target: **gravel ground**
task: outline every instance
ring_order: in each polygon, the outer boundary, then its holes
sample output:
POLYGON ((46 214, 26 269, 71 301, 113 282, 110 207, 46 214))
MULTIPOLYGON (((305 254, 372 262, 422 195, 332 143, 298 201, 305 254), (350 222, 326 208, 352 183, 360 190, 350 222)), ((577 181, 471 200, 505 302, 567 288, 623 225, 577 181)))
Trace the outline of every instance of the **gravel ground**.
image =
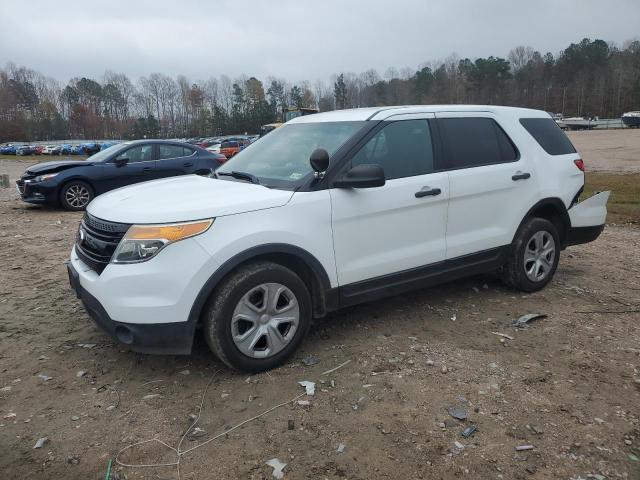
MULTIPOLYGON (((148 356, 127 352, 95 327, 69 289, 64 266, 81 215, 24 205, 13 189, 0 190, 0 479, 101 479, 117 451, 134 442, 156 437, 174 448, 203 400, 199 437, 184 439, 183 451, 304 392, 298 381, 316 381, 316 392, 307 405, 288 404, 181 457, 181 479, 241 478, 272 479, 272 468, 264 463, 274 457, 286 463, 285 479, 379 479, 528 478, 537 479, 640 478, 640 228, 610 226, 595 243, 566 249, 554 281, 543 291, 529 295, 507 290, 493 276, 481 276, 340 311, 317 323, 299 353, 280 369, 250 377, 229 371, 211 355, 200 338, 192 356, 148 356), (548 316, 519 331, 509 325, 512 320, 526 313, 543 313, 548 316), (453 419, 446 408, 459 407, 467 414, 466 421, 453 419), (466 439, 461 432, 470 425, 477 426, 477 433, 466 439), (314 355, 320 363, 307 367, 302 359, 314 355), (347 361, 351 362, 331 374, 321 374, 347 361), (33 448, 39 438, 48 437, 42 448, 33 448), (531 450, 516 451, 516 447, 531 445, 531 450)), ((121 460, 133 463, 169 463, 175 461, 174 453, 157 442, 124 453, 121 460)), ((137 469, 112 466, 112 479, 178 479, 176 467, 137 469)), ((0 171, 15 179, 25 167, 24 161, 0 161, 0 171)), ((597 151, 581 149, 578 139, 603 132, 579 132, 574 140, 592 167, 597 151)))

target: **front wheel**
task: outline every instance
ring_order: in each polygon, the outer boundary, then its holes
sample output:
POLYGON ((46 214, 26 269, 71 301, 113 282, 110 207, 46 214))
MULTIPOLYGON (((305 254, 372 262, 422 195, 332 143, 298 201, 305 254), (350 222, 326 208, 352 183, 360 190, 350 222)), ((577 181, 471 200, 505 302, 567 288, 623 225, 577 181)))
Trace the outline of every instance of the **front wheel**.
POLYGON ((312 314, 310 294, 305 284, 294 272, 283 266, 272 262, 257 262, 242 267, 228 277, 216 290, 205 308, 204 317, 204 334, 209 347, 218 358, 230 367, 244 372, 253 373, 269 370, 282 364, 298 348, 309 328, 312 314))
POLYGON ((89 203, 93 198, 94 195, 91 186, 85 182, 78 180, 74 180, 64 185, 60 194, 60 202, 65 209, 73 211, 79 211, 84 210, 89 203))
POLYGON ((508 259, 501 272, 504 283, 513 288, 527 292, 534 292, 540 290, 550 282, 558 266, 561 245, 559 235, 556 226, 548 220, 540 218, 531 218, 520 228, 512 245, 508 259))

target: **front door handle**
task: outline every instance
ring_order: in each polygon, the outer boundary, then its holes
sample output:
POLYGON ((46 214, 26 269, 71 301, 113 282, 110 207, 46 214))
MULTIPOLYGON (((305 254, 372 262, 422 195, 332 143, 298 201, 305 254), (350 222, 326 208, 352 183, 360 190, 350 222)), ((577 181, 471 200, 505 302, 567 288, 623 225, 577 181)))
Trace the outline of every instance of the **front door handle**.
POLYGON ((531 177, 531 174, 527 172, 523 172, 518 171, 516 174, 511 177, 513 181, 528 179, 531 177))
POLYGON ((187 162, 182 165, 185 167, 192 167, 193 165, 193 163, 189 162, 187 162))
POLYGON ((148 174, 151 173, 152 169, 151 167, 146 167, 142 169, 142 170, 144 174, 148 174))
POLYGON ((417 198, 421 198, 427 196, 435 196, 441 194, 441 189, 437 188, 431 188, 427 186, 428 187, 424 187, 419 191, 415 193, 415 197, 417 198))

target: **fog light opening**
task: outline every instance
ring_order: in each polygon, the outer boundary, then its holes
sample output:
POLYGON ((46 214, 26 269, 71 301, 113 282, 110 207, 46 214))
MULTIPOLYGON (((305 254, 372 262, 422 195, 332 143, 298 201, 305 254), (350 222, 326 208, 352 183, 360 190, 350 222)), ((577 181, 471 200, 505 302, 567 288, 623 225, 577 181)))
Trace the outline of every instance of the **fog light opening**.
POLYGON ((119 341, 124 344, 129 345, 133 344, 133 334, 129 328, 122 325, 118 325, 115 330, 115 334, 118 340, 119 341))

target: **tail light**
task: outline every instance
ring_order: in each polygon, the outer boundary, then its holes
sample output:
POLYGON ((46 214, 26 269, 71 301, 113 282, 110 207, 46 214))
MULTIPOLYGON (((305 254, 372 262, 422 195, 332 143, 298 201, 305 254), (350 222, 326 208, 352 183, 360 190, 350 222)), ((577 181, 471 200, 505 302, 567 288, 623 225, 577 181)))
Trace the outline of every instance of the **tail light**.
POLYGON ((575 162, 574 163, 579 170, 584 172, 585 171, 585 167, 584 162, 582 159, 577 159, 573 161, 575 162))

